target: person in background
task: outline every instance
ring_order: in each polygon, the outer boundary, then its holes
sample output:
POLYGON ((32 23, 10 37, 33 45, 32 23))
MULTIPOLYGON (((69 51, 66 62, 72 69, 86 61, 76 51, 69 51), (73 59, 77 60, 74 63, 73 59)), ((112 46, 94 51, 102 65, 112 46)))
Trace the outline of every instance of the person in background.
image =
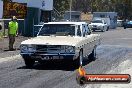
POLYGON ((0 22, 0 30, 2 30, 2 24, 0 22))
POLYGON ((9 43, 9 50, 14 51, 12 50, 16 50, 13 48, 13 46, 15 42, 15 37, 17 36, 18 32, 18 27, 17 18, 14 16, 13 16, 11 21, 9 22, 8 29, 9 43))

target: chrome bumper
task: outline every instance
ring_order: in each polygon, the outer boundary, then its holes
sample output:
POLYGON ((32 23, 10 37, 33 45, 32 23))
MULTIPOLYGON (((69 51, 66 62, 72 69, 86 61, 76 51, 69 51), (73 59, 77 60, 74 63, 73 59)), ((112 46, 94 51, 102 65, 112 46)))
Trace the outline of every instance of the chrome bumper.
POLYGON ((70 59, 71 60, 72 59, 73 61, 76 57, 74 53, 72 54, 64 54, 60 53, 54 54, 47 53, 49 54, 42 54, 28 53, 20 53, 22 57, 25 55, 27 55, 31 57, 32 59, 37 60, 44 60, 57 59, 68 59, 66 60, 70 59), (48 58, 47 59, 47 57, 48 57, 48 58))
POLYGON ((49 54, 51 53, 47 54, 42 54, 30 53, 19 53, 22 55, 31 55, 29 56, 33 55, 37 55, 38 57, 38 55, 43 56, 68 56, 75 55, 75 53, 67 54, 59 53, 51 54, 53 53, 49 54))

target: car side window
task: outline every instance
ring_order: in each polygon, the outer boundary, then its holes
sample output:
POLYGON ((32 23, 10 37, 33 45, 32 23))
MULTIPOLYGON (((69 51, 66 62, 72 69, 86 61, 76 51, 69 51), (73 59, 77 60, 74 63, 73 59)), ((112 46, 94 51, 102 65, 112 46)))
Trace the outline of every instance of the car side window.
POLYGON ((81 32, 80 27, 79 25, 77 31, 77 36, 81 36, 81 32))

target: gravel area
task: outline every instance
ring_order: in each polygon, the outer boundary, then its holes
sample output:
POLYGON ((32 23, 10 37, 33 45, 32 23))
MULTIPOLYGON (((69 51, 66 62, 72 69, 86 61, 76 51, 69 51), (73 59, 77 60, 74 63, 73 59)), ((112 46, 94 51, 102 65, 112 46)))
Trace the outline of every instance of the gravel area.
MULTIPOLYGON (((9 40, 7 36, 6 38, 1 38, 0 41, 0 52, 7 51, 8 51, 9 47, 8 49, 9 44, 9 40)), ((29 37, 18 36, 17 38, 16 36, 16 42, 15 40, 14 48, 19 49, 20 43, 25 40, 29 38, 29 37)))

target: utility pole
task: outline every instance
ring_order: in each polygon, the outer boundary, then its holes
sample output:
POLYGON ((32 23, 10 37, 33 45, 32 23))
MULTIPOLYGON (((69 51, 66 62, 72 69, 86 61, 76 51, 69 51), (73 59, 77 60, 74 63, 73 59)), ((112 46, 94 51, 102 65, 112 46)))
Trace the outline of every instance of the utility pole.
POLYGON ((70 22, 71 20, 71 14, 72 4, 72 0, 70 0, 70 22))
POLYGON ((91 13, 93 13, 93 0, 91 0, 91 13))

